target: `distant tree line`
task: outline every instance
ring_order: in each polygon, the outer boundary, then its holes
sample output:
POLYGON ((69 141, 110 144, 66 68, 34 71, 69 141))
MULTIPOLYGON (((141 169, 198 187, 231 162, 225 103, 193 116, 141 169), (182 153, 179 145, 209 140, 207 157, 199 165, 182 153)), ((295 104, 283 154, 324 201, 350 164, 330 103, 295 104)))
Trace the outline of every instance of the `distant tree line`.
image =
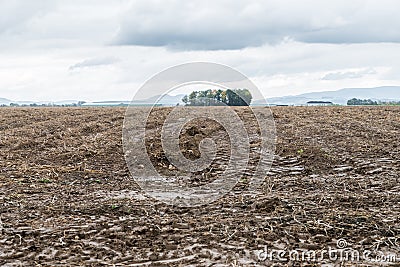
POLYGON ((79 107, 86 103, 85 101, 80 101, 77 103, 64 104, 46 103, 48 104, 44 103, 39 104, 35 103, 25 104, 13 103, 8 104, 10 105, 2 104, 0 105, 1 107, 5 107, 9 106, 10 107, 79 107))
POLYGON ((381 105, 400 105, 400 101, 379 101, 378 104, 381 105))
POLYGON ((347 101, 347 105, 378 105, 378 102, 376 101, 374 101, 370 99, 366 99, 362 100, 363 99, 352 98, 354 99, 351 99, 347 101))
POLYGON ((188 106, 213 106, 217 105, 240 106, 246 106, 250 105, 252 99, 252 95, 248 89, 229 89, 225 90, 217 89, 219 90, 213 89, 209 89, 202 91, 194 91, 189 94, 184 96, 181 100, 188 106))
POLYGON ((370 99, 365 99, 363 100, 361 99, 354 98, 347 101, 347 105, 400 105, 400 101, 383 101, 377 100, 379 101, 374 101, 370 99))

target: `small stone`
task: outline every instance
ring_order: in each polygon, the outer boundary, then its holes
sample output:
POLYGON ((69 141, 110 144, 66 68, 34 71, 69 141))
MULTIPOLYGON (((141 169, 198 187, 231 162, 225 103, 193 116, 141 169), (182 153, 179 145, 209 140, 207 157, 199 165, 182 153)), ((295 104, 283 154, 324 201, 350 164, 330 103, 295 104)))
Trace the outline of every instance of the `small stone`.
POLYGON ((171 163, 168 168, 170 170, 175 170, 176 169, 175 166, 174 167, 171 163))

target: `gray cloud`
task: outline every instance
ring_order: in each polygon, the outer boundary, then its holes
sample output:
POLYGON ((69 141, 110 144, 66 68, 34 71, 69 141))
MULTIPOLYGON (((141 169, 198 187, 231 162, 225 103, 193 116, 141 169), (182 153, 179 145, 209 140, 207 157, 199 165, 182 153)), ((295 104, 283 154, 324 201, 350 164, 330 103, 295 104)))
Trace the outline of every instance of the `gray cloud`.
POLYGON ((97 58, 87 59, 81 62, 75 64, 69 67, 69 70, 72 70, 81 68, 94 67, 106 65, 110 65, 119 61, 119 59, 112 57, 105 57, 103 58, 97 58))
POLYGON ((10 1, 4 0, 0 0, 0 49, 10 49, 34 47, 47 49, 52 47, 69 46, 85 46, 94 44, 103 45, 113 38, 118 28, 120 11, 126 8, 122 1, 111 2, 106 0, 67 1, 55 0, 46 0, 36 1, 14 0, 10 1))
POLYGON ((374 74, 378 73, 373 69, 368 69, 366 70, 357 71, 337 72, 332 72, 327 74, 320 79, 325 80, 336 80, 349 79, 353 79, 360 78, 366 75, 374 74))
POLYGON ((170 1, 161 6, 159 2, 136 2, 124 16, 121 22, 120 30, 114 40, 114 44, 121 45, 164 46, 175 49, 202 50, 237 49, 252 46, 259 46, 265 43, 275 44, 285 39, 290 39, 308 43, 358 43, 381 42, 400 42, 398 31, 400 27, 400 18, 397 14, 400 4, 395 0, 373 1, 285 1, 272 0, 264 2, 254 1, 239 2, 225 1, 216 1, 212 7, 200 2, 186 2, 170 1))
POLYGON ((342 0, 332 1, 324 0, 320 1, 306 0, 301 1, 281 0, 255 1, 257 0, 241 1, 215 0, 212 4, 201 1, 118 1, 96 0, 76 1, 45 0, 31 3, 23 0, 6 1, 0 0, 0 48, 19 46, 32 43, 44 46, 62 43, 69 45, 105 44, 165 47, 178 50, 220 50, 241 49, 247 47, 257 47, 267 43, 275 45, 285 40, 292 40, 307 43, 357 43, 400 42, 398 31, 400 27, 400 17, 397 13, 400 7, 400 3, 395 0, 358 0, 348 1, 342 0))

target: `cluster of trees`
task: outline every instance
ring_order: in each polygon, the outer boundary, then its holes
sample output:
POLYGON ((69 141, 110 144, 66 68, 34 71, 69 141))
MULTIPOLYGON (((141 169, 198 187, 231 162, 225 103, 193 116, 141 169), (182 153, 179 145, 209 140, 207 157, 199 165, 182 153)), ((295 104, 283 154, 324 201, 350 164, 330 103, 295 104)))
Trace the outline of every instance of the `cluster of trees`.
POLYGON ((351 99, 347 101, 347 105, 378 105, 378 102, 376 101, 374 101, 370 99, 366 99, 362 100, 363 99, 352 98, 354 99, 351 99))
POLYGON ((234 89, 220 90, 222 89, 215 90, 210 89, 202 91, 194 91, 188 95, 185 95, 182 100, 187 106, 209 106, 218 105, 239 106, 246 106, 250 105, 252 99, 252 95, 248 89, 234 89))
POLYGON ((379 104, 384 105, 400 105, 400 101, 380 101, 379 104))
POLYGON ((365 99, 363 100, 361 99, 354 98, 347 101, 347 105, 400 105, 400 101, 383 101, 377 100, 379 101, 374 101, 370 99, 365 99))

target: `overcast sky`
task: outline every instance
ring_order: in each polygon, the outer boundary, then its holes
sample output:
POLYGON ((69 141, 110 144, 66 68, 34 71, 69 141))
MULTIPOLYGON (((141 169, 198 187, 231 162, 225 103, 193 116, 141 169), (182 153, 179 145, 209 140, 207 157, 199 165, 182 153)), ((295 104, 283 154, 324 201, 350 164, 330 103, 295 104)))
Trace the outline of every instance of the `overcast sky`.
POLYGON ((338 1, 324 0, 306 1, 154 1, 96 0, 90 1, 76 0, 68 1, 42 0, 36 1, 0 0, 0 97, 16 100, 52 101, 69 99, 86 100, 127 100, 132 98, 136 90, 151 76, 170 66, 193 61, 209 61, 228 65, 249 76, 266 97, 298 94, 306 92, 330 90, 352 87, 371 87, 387 85, 400 85, 400 2, 387 0, 371 1, 366 0, 338 1))

